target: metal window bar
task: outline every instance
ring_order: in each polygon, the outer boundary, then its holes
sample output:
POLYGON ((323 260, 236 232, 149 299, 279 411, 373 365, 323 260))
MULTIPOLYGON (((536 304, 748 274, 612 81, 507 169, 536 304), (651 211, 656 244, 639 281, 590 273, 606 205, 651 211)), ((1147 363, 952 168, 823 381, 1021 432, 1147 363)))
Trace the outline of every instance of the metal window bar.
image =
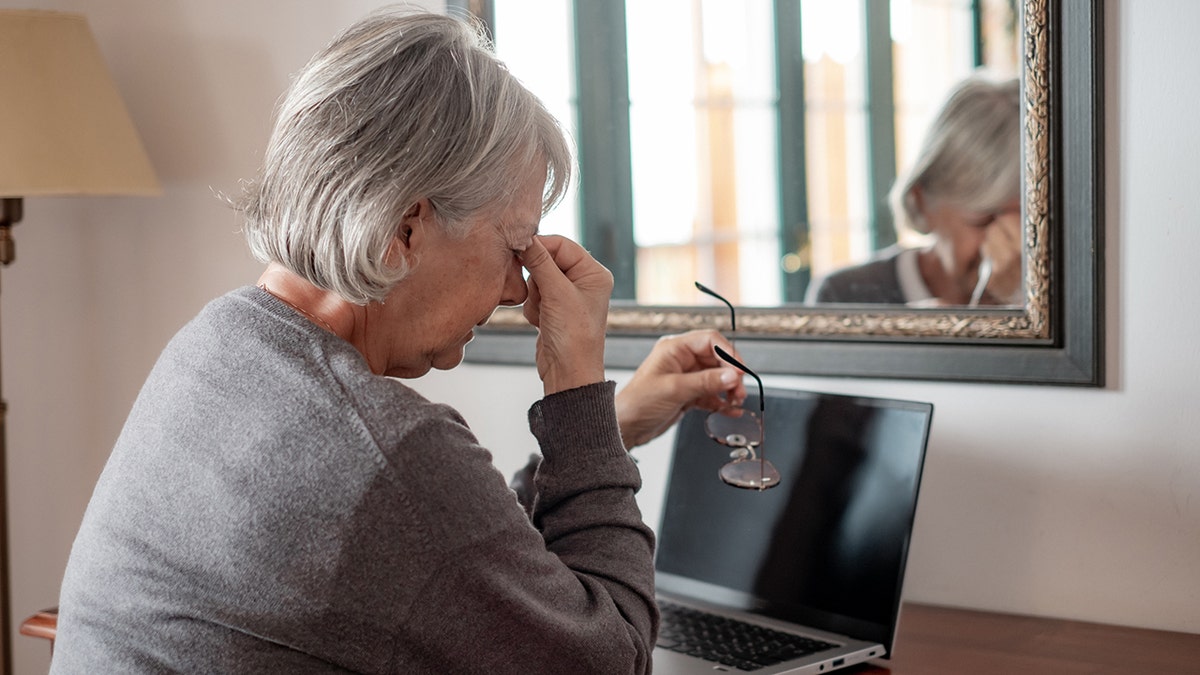
POLYGON ((595 258, 613 272, 615 282, 612 298, 636 300, 636 252, 633 228, 632 172, 625 4, 620 0, 576 0, 573 5, 576 62, 578 126, 577 150, 580 175, 581 242, 595 258))
POLYGON ((985 59, 985 44, 983 31, 982 4, 982 0, 971 0, 971 20, 973 43, 973 63, 976 68, 984 65, 985 59))
POLYGON ((888 195, 896 178, 896 134, 893 50, 891 35, 890 0, 864 0, 864 34, 867 102, 868 192, 870 199, 868 214, 870 224, 869 239, 871 250, 877 250, 894 244, 897 240, 892 213, 888 205, 888 195))
POLYGON ((779 232, 781 251, 799 257, 800 264, 788 271, 781 268, 782 297, 785 303, 801 303, 812 278, 809 241, 810 237, 806 147, 806 117, 804 63, 801 26, 801 0, 774 0, 776 78, 778 95, 776 115, 778 124, 779 232))

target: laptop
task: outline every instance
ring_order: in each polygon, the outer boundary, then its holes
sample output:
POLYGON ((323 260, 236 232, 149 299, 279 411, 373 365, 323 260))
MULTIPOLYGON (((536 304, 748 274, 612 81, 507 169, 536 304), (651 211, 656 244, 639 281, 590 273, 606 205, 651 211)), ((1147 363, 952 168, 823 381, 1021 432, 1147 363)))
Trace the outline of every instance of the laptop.
MULTIPOLYGON (((779 485, 766 491, 740 489, 723 483, 717 474, 730 457, 730 449, 715 442, 705 430, 706 411, 690 411, 679 423, 664 497, 656 558, 657 594, 663 620, 652 663, 656 674, 733 672, 778 673, 824 673, 872 659, 891 657, 900 608, 901 592, 933 408, 929 403, 767 388, 763 456, 780 471, 779 485), (675 627, 700 622, 704 627, 675 627)), ((757 410, 759 397, 753 394, 743 407, 757 410)))

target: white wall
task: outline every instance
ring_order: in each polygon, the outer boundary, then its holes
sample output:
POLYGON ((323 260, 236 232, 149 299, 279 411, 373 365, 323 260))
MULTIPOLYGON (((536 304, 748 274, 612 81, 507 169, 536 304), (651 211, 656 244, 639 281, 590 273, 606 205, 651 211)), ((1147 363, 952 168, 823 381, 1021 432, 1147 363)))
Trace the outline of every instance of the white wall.
MULTIPOLYGON (((1104 390, 774 377, 769 384, 930 400, 937 408, 906 592, 912 600, 1200 632, 1200 417, 1191 408, 1200 368, 1200 321, 1193 311, 1166 320, 1200 294, 1200 276, 1191 271, 1200 236, 1192 221, 1200 139, 1191 122, 1200 64, 1190 50, 1192 27, 1200 24, 1200 4, 1189 0, 1107 0, 1108 386, 1104 390)), ((253 175, 268 131, 272 106, 294 71, 338 29, 384 2, 364 0, 0 0, 0 7, 50 8, 86 12, 165 187, 161 198, 27 199, 25 221, 17 226, 18 260, 2 273, 4 395, 10 406, 8 437, 14 616, 17 620, 56 601, 59 580, 87 498, 137 391, 162 346, 209 298, 256 279, 260 267, 246 255, 235 218, 211 193, 235 190, 239 179, 253 175)), ((418 382, 421 391, 461 408, 507 474, 522 462, 532 444, 523 422, 526 407, 540 392, 533 369, 468 365, 418 382)), ((668 438, 640 451, 647 483, 642 499, 649 519, 656 520, 668 438)), ((48 659, 44 642, 15 636, 17 673, 44 673, 48 659)))

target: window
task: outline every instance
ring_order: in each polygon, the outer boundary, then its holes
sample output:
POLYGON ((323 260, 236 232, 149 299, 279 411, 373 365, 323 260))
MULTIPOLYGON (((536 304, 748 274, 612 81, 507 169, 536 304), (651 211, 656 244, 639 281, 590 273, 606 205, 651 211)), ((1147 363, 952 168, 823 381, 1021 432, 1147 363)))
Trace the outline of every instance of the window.
POLYGON ((895 233, 886 197, 899 168, 904 166, 946 89, 979 65, 1013 75, 1018 65, 1014 0, 582 0, 493 0, 489 12, 498 53, 515 75, 543 99, 576 141, 581 176, 567 202, 545 219, 541 230, 576 237, 615 274, 614 298, 650 305, 690 305, 702 303, 690 281, 707 283, 741 306, 767 306, 801 302, 811 280, 898 241, 920 243, 911 233, 895 233))

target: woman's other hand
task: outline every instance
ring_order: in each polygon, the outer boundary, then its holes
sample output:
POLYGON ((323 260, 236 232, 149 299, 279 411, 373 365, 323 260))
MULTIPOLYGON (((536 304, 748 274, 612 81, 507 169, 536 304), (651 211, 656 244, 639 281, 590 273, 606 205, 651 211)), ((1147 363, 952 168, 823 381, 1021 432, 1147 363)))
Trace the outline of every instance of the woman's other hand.
POLYGON ((1023 278, 1022 263, 1021 228, 1022 220, 1019 208, 1005 211, 998 215, 988 227, 980 249, 983 258, 991 261, 991 274, 985 290, 989 303, 1003 305, 1020 304, 1023 278))
POLYGON ((535 236, 527 249, 520 254, 521 262, 529 272, 529 294, 523 309, 524 317, 539 330, 536 345, 537 369, 547 395, 604 380, 604 345, 608 309, 613 283, 612 273, 593 258, 578 244, 560 236, 535 236))
POLYGON ((622 437, 628 449, 647 443, 666 431, 690 408, 699 408, 714 411, 730 405, 738 406, 745 400, 746 393, 741 372, 718 358, 713 348, 715 344, 736 355, 731 343, 714 330, 696 330, 684 334, 667 336, 660 339, 629 381, 616 396, 616 411, 622 437))

